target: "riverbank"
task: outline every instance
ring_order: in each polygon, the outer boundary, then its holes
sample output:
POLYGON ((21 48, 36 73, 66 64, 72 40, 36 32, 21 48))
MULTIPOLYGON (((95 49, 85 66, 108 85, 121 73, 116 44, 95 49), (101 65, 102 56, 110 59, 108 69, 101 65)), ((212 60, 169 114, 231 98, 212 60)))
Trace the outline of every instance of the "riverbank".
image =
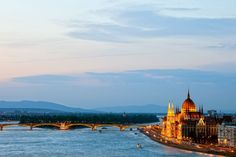
POLYGON ((214 147, 214 150, 212 146, 204 145, 199 146, 199 145, 181 144, 174 143, 170 141, 164 140, 166 139, 161 138, 160 133, 161 132, 156 129, 150 128, 145 127, 147 128, 144 128, 140 129, 140 132, 147 136, 154 141, 155 141, 164 145, 177 148, 180 149, 191 151, 199 152, 204 153, 218 155, 234 157, 236 157, 236 153, 235 151, 231 152, 232 151, 227 151, 227 152, 220 147, 214 147))

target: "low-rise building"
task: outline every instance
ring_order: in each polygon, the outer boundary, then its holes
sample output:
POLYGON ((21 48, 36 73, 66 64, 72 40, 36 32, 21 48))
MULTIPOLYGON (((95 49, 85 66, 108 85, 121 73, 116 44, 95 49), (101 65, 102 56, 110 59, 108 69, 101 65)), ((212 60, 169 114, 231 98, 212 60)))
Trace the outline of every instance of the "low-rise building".
POLYGON ((218 144, 223 145, 221 146, 232 147, 236 147, 236 125, 231 123, 222 123, 222 125, 219 125, 218 128, 218 144))

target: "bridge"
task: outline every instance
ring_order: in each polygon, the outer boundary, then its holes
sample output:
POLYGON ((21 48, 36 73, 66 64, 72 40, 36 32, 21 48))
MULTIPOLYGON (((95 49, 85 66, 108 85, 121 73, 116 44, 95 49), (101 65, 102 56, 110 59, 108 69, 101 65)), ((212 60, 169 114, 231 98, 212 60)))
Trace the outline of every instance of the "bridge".
POLYGON ((74 123, 63 122, 59 123, 35 123, 19 124, 21 123, 14 124, 8 123, 10 124, 0 124, 0 131, 3 131, 3 128, 12 126, 16 126, 29 127, 31 131, 33 128, 45 126, 49 126, 58 128, 60 130, 68 130, 72 127, 77 126, 81 126, 91 128, 92 131, 96 131, 98 127, 115 127, 119 128, 120 131, 125 131, 125 129, 132 127, 143 127, 146 125, 132 125, 114 124, 101 124, 83 123, 74 123))

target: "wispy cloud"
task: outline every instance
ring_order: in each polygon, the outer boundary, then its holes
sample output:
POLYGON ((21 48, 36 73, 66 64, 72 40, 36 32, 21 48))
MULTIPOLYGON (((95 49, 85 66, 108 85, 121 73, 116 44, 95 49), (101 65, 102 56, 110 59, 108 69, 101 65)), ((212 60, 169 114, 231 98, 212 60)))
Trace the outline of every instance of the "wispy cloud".
POLYGON ((51 75, 41 75, 31 76, 17 77, 12 79, 12 81, 21 83, 38 84, 55 84, 66 83, 70 82, 68 83, 76 82, 77 80, 77 78, 73 76, 63 75, 55 75, 49 74, 51 75))
POLYGON ((168 8, 164 8, 163 10, 167 10, 176 11, 197 11, 201 9, 199 8, 189 8, 177 7, 179 8, 175 7, 170 8, 172 7, 168 8))
POLYGON ((145 77, 155 79, 159 79, 163 80, 166 79, 171 79, 174 77, 170 75, 157 75, 149 74, 145 74, 145 77))
POLYGON ((221 49, 232 50, 236 50, 236 43, 215 43, 217 44, 207 46, 207 48, 214 49, 221 49))
POLYGON ((139 70, 119 72, 114 72, 100 73, 90 72, 74 75, 43 75, 29 76, 13 78, 12 81, 17 82, 23 83, 38 84, 62 84, 60 83, 67 84, 73 84, 77 83, 78 85, 86 80, 96 80, 100 82, 112 84, 123 83, 134 83, 157 82, 166 82, 175 81, 184 83, 188 82, 195 83, 220 83, 224 80, 231 81, 236 79, 236 75, 226 74, 209 71, 193 70, 176 69, 164 70, 158 70, 152 69, 154 70, 139 70))
MULTIPOLYGON (((152 38, 170 36, 233 36, 236 32, 236 19, 217 19, 195 18, 178 18, 166 16, 162 15, 155 11, 150 9, 142 9, 138 8, 134 9, 121 10, 120 9, 118 13, 114 14, 110 11, 107 12, 107 16, 114 22, 108 23, 94 23, 80 24, 80 22, 76 23, 76 21, 73 22, 73 26, 69 23, 68 26, 71 30, 66 34, 71 37, 76 38, 88 40, 104 41, 117 42, 125 42, 139 39, 148 38, 152 38)), ((185 8, 177 8, 182 10, 185 8)), ((177 9, 176 7, 171 9, 177 9)))
POLYGON ((38 75, 28 76, 18 77, 11 79, 12 82, 22 84, 30 85, 49 86, 47 87, 54 86, 56 87, 61 86, 102 86, 107 84, 98 79, 100 78, 93 77, 88 74, 90 73, 82 73, 84 74, 70 75, 60 75, 52 74, 38 75))

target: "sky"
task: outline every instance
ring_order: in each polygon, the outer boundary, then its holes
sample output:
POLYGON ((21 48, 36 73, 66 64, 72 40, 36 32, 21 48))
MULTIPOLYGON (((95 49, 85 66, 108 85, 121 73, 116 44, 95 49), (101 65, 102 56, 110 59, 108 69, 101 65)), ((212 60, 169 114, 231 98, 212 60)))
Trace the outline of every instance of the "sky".
POLYGON ((236 102, 235 94, 236 84, 236 0, 148 0, 144 1, 138 0, 95 0, 91 1, 73 0, 0 0, 0 100, 40 100, 56 102, 71 106, 86 108, 92 108, 108 106, 141 105, 150 104, 167 105, 169 100, 173 100, 176 105, 180 107, 186 95, 189 88, 196 104, 210 109, 215 108, 219 110, 235 108, 236 102))

